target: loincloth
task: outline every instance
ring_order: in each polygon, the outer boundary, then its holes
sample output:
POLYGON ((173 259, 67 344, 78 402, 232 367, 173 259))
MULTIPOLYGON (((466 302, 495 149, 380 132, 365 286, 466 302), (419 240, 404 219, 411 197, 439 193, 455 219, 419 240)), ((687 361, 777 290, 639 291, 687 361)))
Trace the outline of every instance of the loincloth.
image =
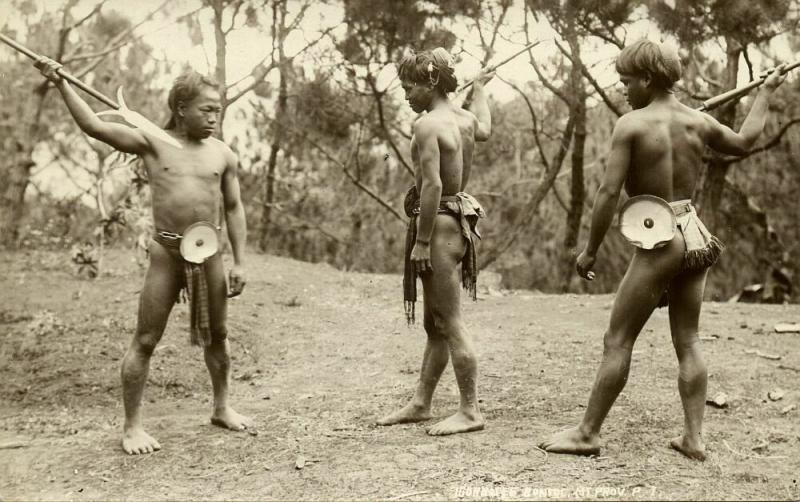
MULTIPOLYGON (((469 292, 473 299, 477 300, 477 278, 478 274, 476 250, 473 235, 480 238, 477 226, 479 219, 485 217, 485 212, 479 202, 472 196, 464 192, 460 192, 454 195, 441 196, 437 214, 447 214, 454 217, 459 221, 462 235, 466 242, 465 256, 461 259, 462 267, 461 273, 463 287, 469 292)), ((412 325, 415 321, 415 303, 417 298, 416 275, 411 258, 411 254, 417 238, 417 218, 420 212, 420 197, 415 185, 412 185, 407 192, 404 202, 405 213, 410 218, 407 229, 405 246, 403 287, 404 291, 404 303, 407 322, 412 325)))
POLYGON ((173 257, 176 252, 183 269, 181 289, 190 310, 190 344, 197 346, 209 346, 212 341, 210 314, 210 303, 209 299, 206 262, 202 263, 192 263, 180 257, 180 246, 182 235, 170 232, 157 230, 153 235, 154 240, 172 252, 173 257))
MULTIPOLYGON (((686 199, 669 203, 676 218, 677 230, 682 234, 685 244, 685 251, 681 271, 702 271, 714 265, 718 260, 725 248, 724 244, 708 230, 698 216, 695 208, 690 200, 686 199)), ((662 296, 659 307, 668 306, 668 289, 662 296)))

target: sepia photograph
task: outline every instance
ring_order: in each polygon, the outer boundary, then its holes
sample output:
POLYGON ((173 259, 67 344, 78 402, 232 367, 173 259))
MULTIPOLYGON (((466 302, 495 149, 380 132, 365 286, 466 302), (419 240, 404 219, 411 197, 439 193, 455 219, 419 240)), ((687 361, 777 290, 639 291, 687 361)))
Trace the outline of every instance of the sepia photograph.
POLYGON ((0 0, 0 380, 0 501, 248 501, 799 500, 800 484, 800 1, 791 0, 0 0))

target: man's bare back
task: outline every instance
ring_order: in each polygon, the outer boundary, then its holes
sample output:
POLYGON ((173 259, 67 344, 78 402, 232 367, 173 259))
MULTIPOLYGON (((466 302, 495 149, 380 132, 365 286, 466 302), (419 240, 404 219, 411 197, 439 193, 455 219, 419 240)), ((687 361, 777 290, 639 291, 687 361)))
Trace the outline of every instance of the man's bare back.
POLYGON ((691 199, 702 163, 702 156, 708 133, 708 126, 702 114, 678 102, 667 103, 653 103, 644 108, 632 111, 619 120, 626 120, 636 132, 632 142, 630 167, 625 183, 626 192, 630 197, 642 194, 654 195, 668 201, 691 199))

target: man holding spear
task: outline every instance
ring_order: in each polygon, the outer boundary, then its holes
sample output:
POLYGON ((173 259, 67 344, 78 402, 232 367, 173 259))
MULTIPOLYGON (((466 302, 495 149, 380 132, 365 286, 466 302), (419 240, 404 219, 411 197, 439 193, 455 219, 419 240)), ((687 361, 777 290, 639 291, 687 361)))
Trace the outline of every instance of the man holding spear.
POLYGON ((690 458, 704 461, 706 456, 701 434, 706 394, 707 372, 698 341, 698 324, 707 273, 722 251, 722 244, 711 235, 699 219, 691 201, 700 172, 704 148, 708 146, 721 153, 741 155, 748 151, 762 132, 768 113, 768 98, 782 81, 785 67, 779 67, 766 79, 738 133, 723 125, 709 115, 681 104, 671 92, 682 71, 677 51, 662 44, 641 40, 621 50, 615 65, 633 110, 619 119, 613 131, 607 169, 595 199, 588 243, 577 259, 577 272, 585 279, 592 280, 597 252, 611 223, 623 185, 631 198, 626 205, 638 198, 639 219, 633 218, 632 231, 626 231, 626 210, 621 211, 621 231, 637 248, 617 292, 604 340, 603 356, 583 419, 578 426, 555 434, 539 444, 545 451, 583 455, 599 454, 599 432, 608 412, 627 381, 633 346, 642 328, 656 307, 668 302, 671 334, 679 365, 678 388, 684 411, 684 434, 671 440, 671 447, 690 458), (660 242, 651 241, 648 235, 657 234, 664 229, 660 242))
POLYGON ((457 88, 452 57, 444 47, 407 56, 400 64, 398 72, 408 101, 413 111, 424 114, 414 124, 411 145, 416 181, 406 196, 405 209, 410 219, 406 240, 404 297, 408 322, 414 322, 416 295, 416 275, 421 276, 424 293, 424 326, 427 336, 419 383, 413 398, 406 406, 377 421, 380 426, 429 420, 433 393, 449 359, 452 359, 461 398, 458 412, 431 427, 427 432, 432 435, 445 435, 481 430, 484 426, 477 399, 477 361, 471 341, 461 319, 458 264, 462 264, 461 278, 464 286, 474 298, 477 274, 474 236, 478 219, 483 216, 483 210, 474 198, 464 192, 469 176, 475 142, 488 140, 491 132, 491 115, 482 85, 494 75, 485 69, 474 80, 474 98, 469 111, 454 106, 447 96, 457 88))
MULTIPOLYGON (((211 423, 236 431, 253 426, 250 419, 237 413, 228 404, 230 360, 226 326, 226 297, 241 294, 245 284, 243 262, 246 234, 245 218, 237 175, 238 159, 229 147, 213 137, 221 107, 218 85, 194 71, 178 77, 169 94, 168 104, 172 115, 165 131, 127 109, 120 99, 120 115, 138 128, 102 121, 73 89, 69 82, 81 84, 61 70, 61 64, 40 56, 35 65, 57 88, 75 121, 84 132, 122 152, 138 155, 143 159, 151 185, 153 216, 156 232, 149 244, 150 263, 141 292, 136 332, 123 360, 121 372, 125 418, 122 447, 129 454, 151 453, 161 448, 160 443, 143 429, 141 403, 151 356, 164 331, 169 314, 182 289, 186 288, 191 311, 191 342, 203 346, 205 360, 212 382, 214 402, 211 423), (230 274, 230 295, 226 283, 219 245, 219 218, 220 204, 224 210, 234 261, 230 274)), ((115 104, 105 97, 106 104, 115 104)))

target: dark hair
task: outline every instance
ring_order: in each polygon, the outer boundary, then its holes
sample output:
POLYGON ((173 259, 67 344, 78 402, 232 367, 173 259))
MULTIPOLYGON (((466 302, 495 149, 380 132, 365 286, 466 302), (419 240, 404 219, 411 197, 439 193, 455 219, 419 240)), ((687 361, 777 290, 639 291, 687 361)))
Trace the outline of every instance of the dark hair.
POLYGON ((680 79, 682 72, 680 59, 676 51, 662 43, 656 43, 646 39, 641 39, 629 46, 623 48, 616 60, 616 71, 621 74, 634 75, 649 75, 655 84, 668 90, 672 88, 675 82, 680 79))
POLYGON ((202 87, 206 86, 218 90, 219 86, 214 80, 195 71, 189 71, 176 78, 170 91, 168 97, 168 105, 171 112, 171 116, 164 129, 172 129, 176 127, 176 116, 178 112, 178 107, 180 103, 187 103, 191 101, 199 95, 202 87))
POLYGON ((455 91, 457 87, 457 79, 454 72, 453 58, 446 49, 439 47, 430 51, 425 51, 408 55, 403 58, 399 65, 398 72, 400 79, 417 83, 428 83, 446 93, 455 91))

